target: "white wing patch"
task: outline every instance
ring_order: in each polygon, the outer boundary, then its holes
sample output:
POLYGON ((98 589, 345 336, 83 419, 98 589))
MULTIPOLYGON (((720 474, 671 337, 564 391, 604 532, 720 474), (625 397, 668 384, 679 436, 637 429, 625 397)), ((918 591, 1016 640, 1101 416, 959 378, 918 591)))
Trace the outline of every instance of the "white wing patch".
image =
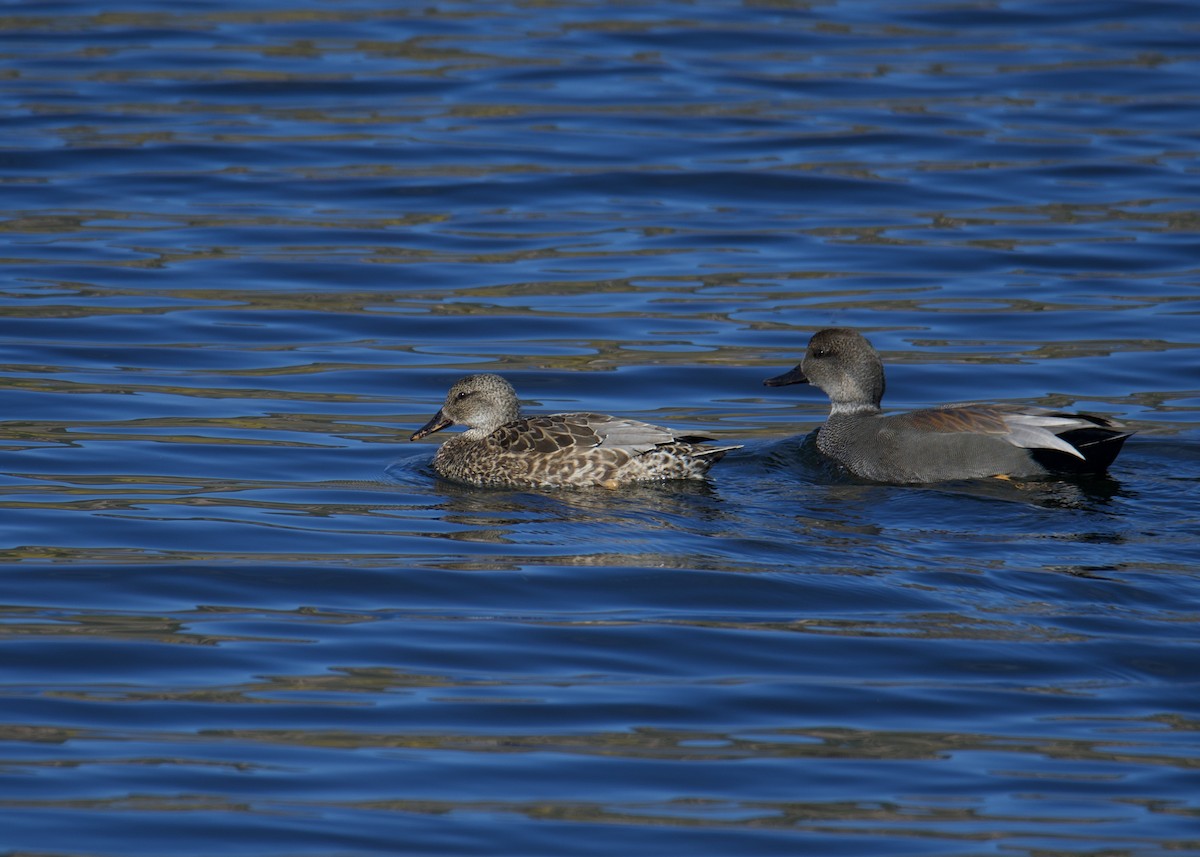
POLYGON ((1013 413, 1002 416, 1010 432, 1003 436, 1008 442, 1018 447, 1034 449, 1039 448, 1054 449, 1085 460, 1085 456, 1074 447, 1057 435, 1056 431, 1063 431, 1094 426, 1094 423, 1076 418, 1028 413, 1013 413))

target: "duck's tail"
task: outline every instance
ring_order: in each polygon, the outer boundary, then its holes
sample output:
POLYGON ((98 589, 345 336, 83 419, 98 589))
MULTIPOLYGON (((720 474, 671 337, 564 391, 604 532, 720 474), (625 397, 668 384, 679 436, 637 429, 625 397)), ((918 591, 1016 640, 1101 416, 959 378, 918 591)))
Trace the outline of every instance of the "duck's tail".
POLYGON ((1134 432, 1124 430, 1119 422, 1107 418, 1089 414, 1065 414, 1093 424, 1059 433, 1058 437, 1076 450, 1076 455, 1071 455, 1048 449, 1031 450, 1036 461, 1049 469, 1062 472, 1085 473, 1102 473, 1111 465, 1121 451, 1124 443, 1134 432))

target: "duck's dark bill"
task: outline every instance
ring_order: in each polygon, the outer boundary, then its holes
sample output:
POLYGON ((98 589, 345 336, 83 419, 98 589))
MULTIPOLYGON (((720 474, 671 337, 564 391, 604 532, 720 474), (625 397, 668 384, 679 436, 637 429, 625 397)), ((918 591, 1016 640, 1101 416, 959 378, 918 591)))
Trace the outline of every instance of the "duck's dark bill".
POLYGON ((782 386, 800 383, 808 383, 808 380, 799 365, 789 371, 774 377, 763 380, 763 384, 767 386, 782 386))
POLYGON ((415 432, 411 436, 410 440, 415 441, 435 432, 439 431, 453 424, 453 421, 445 417, 440 409, 429 421, 415 432))

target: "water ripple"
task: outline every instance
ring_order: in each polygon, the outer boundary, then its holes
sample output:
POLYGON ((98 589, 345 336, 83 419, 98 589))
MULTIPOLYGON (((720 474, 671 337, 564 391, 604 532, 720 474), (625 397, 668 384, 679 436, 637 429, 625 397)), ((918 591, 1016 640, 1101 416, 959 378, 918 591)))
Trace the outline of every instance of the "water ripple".
POLYGON ((298 8, 283 2, 186 8, 142 0, 116 11, 12 7, 0 23, 12 46, 0 85, 11 107, 0 161, 4 420, 0 420, 0 839, 15 854, 745 854, 966 854, 987 845, 1026 855, 1078 850, 1150 856, 1193 851, 1199 467, 1195 261, 1197 8, 1184 2, 1040 4, 521 4, 490 2, 298 8), (819 455, 810 440, 828 405, 811 387, 768 392, 760 382, 800 359, 809 333, 828 324, 860 327, 885 357, 890 408, 982 399, 1106 412, 1138 431, 1106 478, 896 488, 855 482, 819 455), (508 375, 529 411, 603 410, 743 444, 702 483, 600 491, 478 491, 440 481, 428 467, 436 441, 408 443, 457 377, 481 370, 508 375))

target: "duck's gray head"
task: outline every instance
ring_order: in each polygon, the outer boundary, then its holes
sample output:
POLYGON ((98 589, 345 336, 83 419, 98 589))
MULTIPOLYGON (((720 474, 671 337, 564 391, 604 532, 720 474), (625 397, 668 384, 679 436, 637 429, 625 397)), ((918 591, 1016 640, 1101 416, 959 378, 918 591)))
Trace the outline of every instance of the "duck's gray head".
POLYGON ((885 390, 885 382, 882 364, 878 354, 865 337, 852 329, 844 328, 827 328, 817 332, 811 339, 802 362, 789 372, 764 380, 766 386, 780 386, 798 383, 810 383, 829 395, 835 413, 878 408, 885 390))
POLYGON ((520 414, 518 398, 512 385, 498 374, 478 374, 465 377, 455 383, 450 389, 443 405, 431 419, 411 436, 411 440, 417 440, 454 424, 464 425, 483 437, 503 425, 519 418, 520 414))

